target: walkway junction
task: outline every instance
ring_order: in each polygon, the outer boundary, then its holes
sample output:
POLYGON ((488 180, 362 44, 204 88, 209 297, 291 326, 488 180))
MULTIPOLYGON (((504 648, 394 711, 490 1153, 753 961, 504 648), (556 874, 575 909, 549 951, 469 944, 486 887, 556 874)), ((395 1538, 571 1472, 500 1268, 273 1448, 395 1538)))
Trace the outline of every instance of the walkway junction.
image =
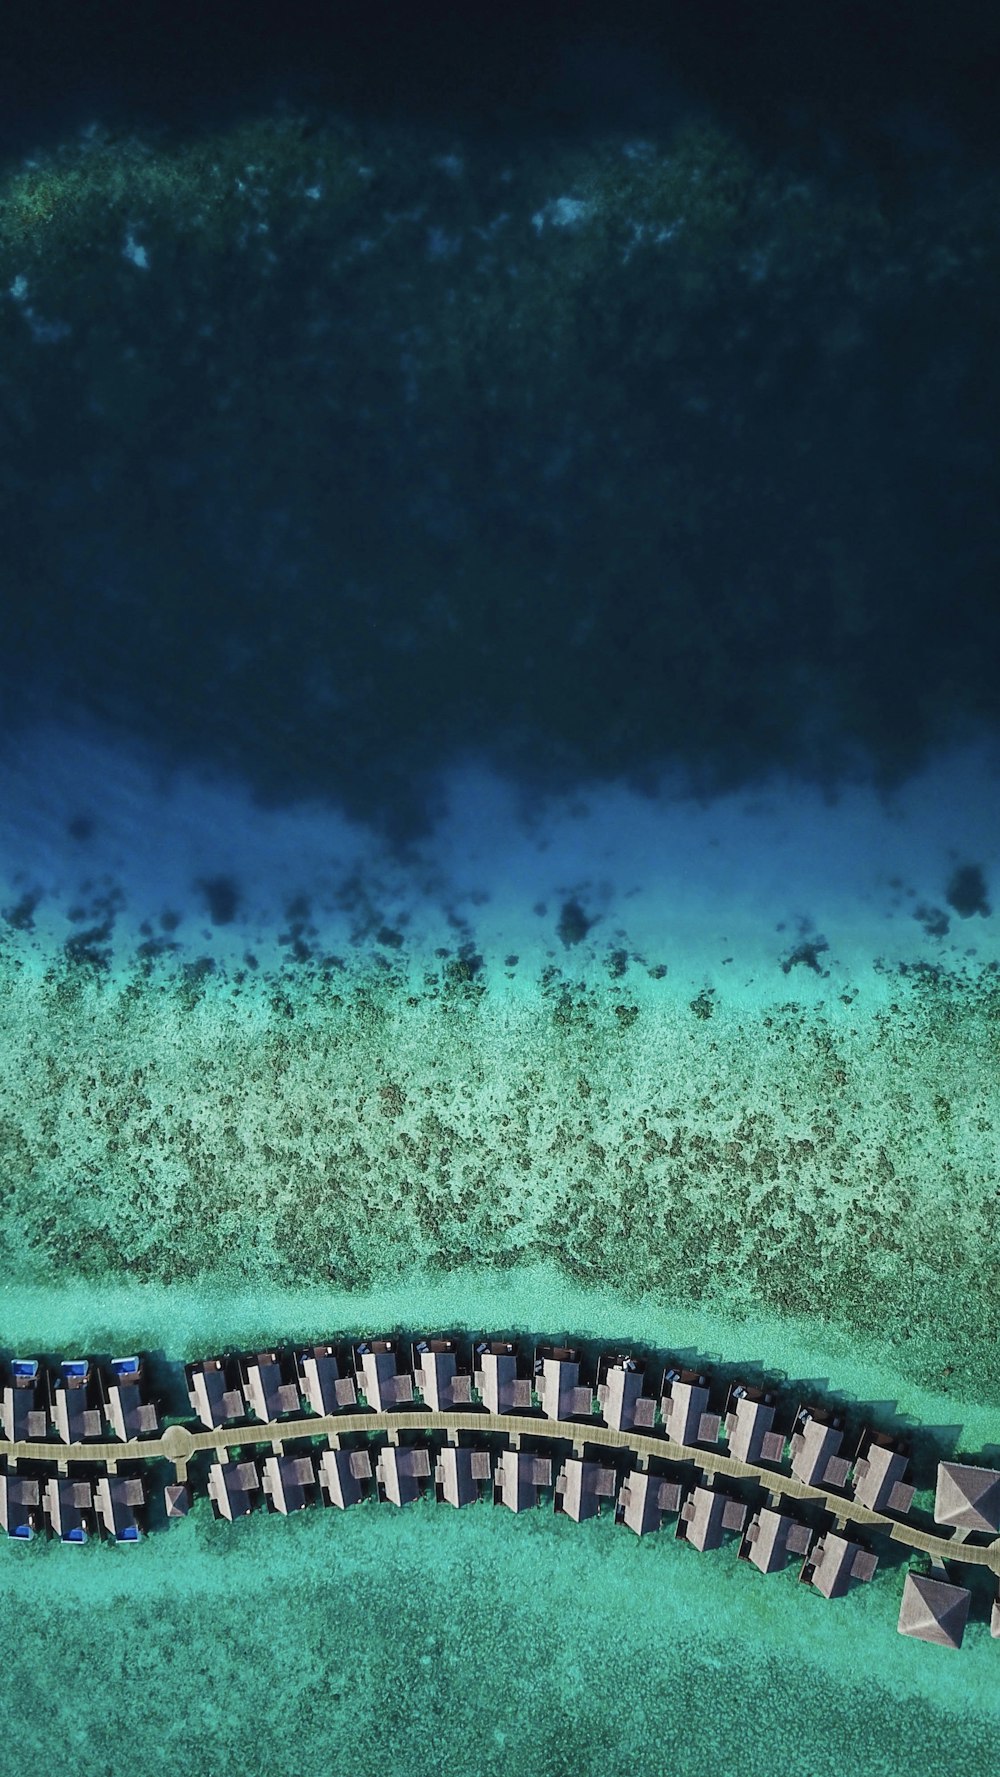
MULTIPOLYGON (((485 1337, 469 1346, 452 1338, 373 1339, 199 1360, 184 1371, 191 1413, 164 1421, 140 1355, 114 1359, 105 1368, 86 1358, 49 1366, 34 1358, 12 1359, 3 1378, 0 1414, 0 1529, 24 1542, 44 1527, 70 1545, 101 1531, 118 1542, 137 1542, 145 1529, 188 1513, 194 1489, 207 1490, 217 1516, 233 1521, 263 1502, 280 1514, 317 1502, 344 1509, 370 1495, 401 1508, 432 1488, 438 1500, 459 1508, 485 1498, 518 1513, 547 1500, 577 1522, 607 1509, 638 1536, 657 1531, 670 1516, 677 1536, 702 1552, 733 1539, 738 1555, 766 1574, 798 1561, 800 1579, 829 1599, 872 1577, 879 1562, 871 1540, 886 1539, 924 1555, 926 1570, 906 1572, 899 1631, 954 1648, 960 1646, 973 1595, 949 1570, 979 1566, 1000 1577, 1000 1470, 946 1461, 938 1463, 932 1530, 913 1523, 907 1442, 868 1427, 846 1452, 844 1420, 819 1404, 803 1404, 783 1429, 772 1393, 735 1380, 718 1412, 707 1375, 668 1362, 657 1382, 646 1361, 623 1352, 604 1353, 591 1368, 574 1348, 540 1345, 530 1354, 514 1341, 485 1337)), ((990 1633, 1000 1639, 1000 1599, 992 1603, 990 1633)))

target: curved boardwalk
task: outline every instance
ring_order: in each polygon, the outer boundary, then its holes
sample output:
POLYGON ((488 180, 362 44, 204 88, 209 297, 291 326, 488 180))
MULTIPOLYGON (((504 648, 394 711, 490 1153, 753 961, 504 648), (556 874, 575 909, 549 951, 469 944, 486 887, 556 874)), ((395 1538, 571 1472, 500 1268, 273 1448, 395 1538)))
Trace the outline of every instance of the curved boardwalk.
POLYGON ((500 1433, 516 1447, 522 1437, 569 1442, 581 1457, 588 1448, 627 1452, 644 1469, 651 1459, 694 1465, 701 1473, 758 1482, 776 1503, 782 1498, 821 1502, 832 1512, 839 1525, 852 1524, 928 1554, 937 1564, 946 1561, 989 1568, 1000 1577, 1000 1537, 983 1546, 926 1532, 901 1519, 877 1512, 837 1492, 806 1483, 768 1466, 749 1464, 710 1449, 675 1443, 664 1435, 644 1434, 633 1429, 620 1431, 602 1424, 514 1414, 495 1414, 473 1407, 459 1411, 432 1411, 418 1406, 402 1411, 340 1413, 324 1417, 312 1415, 198 1431, 179 1424, 167 1427, 159 1436, 124 1442, 0 1441, 0 1455, 13 1465, 23 1461, 49 1463, 64 1471, 69 1463, 101 1464, 111 1473, 122 1463, 163 1459, 174 1465, 178 1480, 185 1480, 188 1461, 197 1453, 266 1445, 276 1452, 292 1441, 325 1437, 335 1449, 344 1435, 383 1433, 394 1443, 404 1431, 443 1432, 455 1444, 463 1434, 500 1433))

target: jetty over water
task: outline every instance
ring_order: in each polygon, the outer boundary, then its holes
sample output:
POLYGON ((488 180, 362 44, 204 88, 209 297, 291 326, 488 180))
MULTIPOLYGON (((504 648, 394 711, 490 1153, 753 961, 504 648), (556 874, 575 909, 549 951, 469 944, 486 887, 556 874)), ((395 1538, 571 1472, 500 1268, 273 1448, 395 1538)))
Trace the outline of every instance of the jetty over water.
MULTIPOLYGON (((390 1338, 323 1344, 296 1351, 209 1358, 186 1367, 190 1414, 165 1424, 148 1392, 142 1357, 113 1360, 107 1374, 89 1359, 71 1359, 51 1370, 33 1358, 12 1361, 0 1397, 0 1528, 19 1541, 46 1527, 65 1542, 83 1542, 99 1527, 117 1542, 140 1540, 156 1481, 164 1521, 187 1514, 194 1484, 206 1490, 218 1516, 233 1520, 263 1506, 282 1514, 318 1503, 345 1509, 368 1495, 401 1507, 433 1489, 439 1501, 458 1507, 486 1498, 517 1512, 536 1507, 543 1496, 577 1522, 607 1509, 638 1535, 656 1532, 673 1515, 676 1535, 703 1552, 734 1539, 738 1555, 767 1575, 798 1559, 801 1580, 831 1598, 872 1577, 879 1562, 870 1542, 882 1539, 928 1557, 929 1573, 907 1573, 899 1632, 959 1647, 973 1595, 947 1569, 983 1567, 1000 1578, 1000 1470, 966 1464, 939 1462, 933 1530, 912 1521, 913 1486, 903 1479, 910 1459, 902 1441, 865 1426, 852 1457, 841 1456, 844 1424, 822 1406, 802 1405, 783 1431, 773 1395, 744 1383, 732 1383, 721 1413, 713 1409, 709 1377, 668 1362, 659 1377, 630 1353, 605 1353, 589 1371, 575 1347, 538 1346, 530 1356, 514 1341, 484 1338, 467 1357, 457 1339, 420 1340, 408 1349, 390 1338)), ((1000 1597, 992 1607, 991 1633, 1000 1639, 1000 1597)))

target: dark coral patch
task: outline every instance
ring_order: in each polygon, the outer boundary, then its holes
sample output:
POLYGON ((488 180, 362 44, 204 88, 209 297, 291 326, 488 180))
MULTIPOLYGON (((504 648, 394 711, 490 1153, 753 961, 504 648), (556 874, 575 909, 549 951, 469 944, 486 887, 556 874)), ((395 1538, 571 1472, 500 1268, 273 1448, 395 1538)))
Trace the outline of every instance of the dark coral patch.
POLYGON ((221 874, 212 878, 199 880, 197 886, 204 896, 212 923, 216 925, 223 925, 233 923, 240 903, 240 892, 234 880, 229 875, 221 874))
POLYGON ((584 939, 595 922, 587 916, 579 901, 575 897, 564 901, 557 926, 557 933, 566 948, 576 944, 584 939))
POLYGON ((964 919, 977 914, 988 918, 992 910, 988 897, 985 877, 981 867, 974 864, 965 864, 956 868, 949 881, 946 893, 947 903, 964 919))

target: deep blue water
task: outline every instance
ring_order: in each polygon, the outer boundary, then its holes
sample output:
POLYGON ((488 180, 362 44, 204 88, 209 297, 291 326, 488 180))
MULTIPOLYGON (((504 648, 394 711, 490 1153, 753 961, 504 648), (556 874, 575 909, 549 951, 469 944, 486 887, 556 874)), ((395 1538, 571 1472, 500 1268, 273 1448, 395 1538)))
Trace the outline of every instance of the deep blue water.
MULTIPOLYGON (((271 800, 319 794, 402 835, 427 825, 437 771, 473 750, 533 781, 645 780, 678 763, 706 793, 782 767, 833 784, 847 776, 904 777, 944 736, 996 722, 1000 536, 996 495, 996 128, 988 102, 1000 33, 979 9, 886 9, 640 8, 623 24, 610 7, 504 10, 252 6, 238 11, 156 7, 43 9, 7 25, 3 130, 10 174, 72 148, 97 123, 113 147, 137 131, 164 155, 272 115, 301 115, 302 161, 331 119, 352 120, 362 152, 391 166, 349 221, 359 231, 408 206, 428 215, 358 276, 334 271, 324 235, 287 229, 267 278, 233 253, 202 261, 196 240, 178 235, 138 290, 113 290, 94 270, 93 216, 11 232, 4 258, 29 295, 5 301, 5 503, 1 518, 2 676, 8 725, 81 711, 182 761, 234 769, 271 800), (569 230, 525 231, 532 209, 602 145, 640 141, 668 164, 680 130, 717 132, 711 201, 682 222, 679 269, 647 248, 635 258, 597 243, 585 278, 559 257, 569 230), (471 257, 471 215, 501 212, 506 180, 522 231, 484 272, 471 257), (434 162, 464 156, 466 244, 447 260, 459 205, 434 162), (526 292, 516 260, 553 242, 550 259, 526 292), (58 320, 32 302, 36 250, 58 320), (496 327, 475 332, 483 300, 501 304, 496 327), (571 318, 548 343, 560 290, 571 318)), ((636 194, 627 186, 601 200, 620 233, 636 194)))

